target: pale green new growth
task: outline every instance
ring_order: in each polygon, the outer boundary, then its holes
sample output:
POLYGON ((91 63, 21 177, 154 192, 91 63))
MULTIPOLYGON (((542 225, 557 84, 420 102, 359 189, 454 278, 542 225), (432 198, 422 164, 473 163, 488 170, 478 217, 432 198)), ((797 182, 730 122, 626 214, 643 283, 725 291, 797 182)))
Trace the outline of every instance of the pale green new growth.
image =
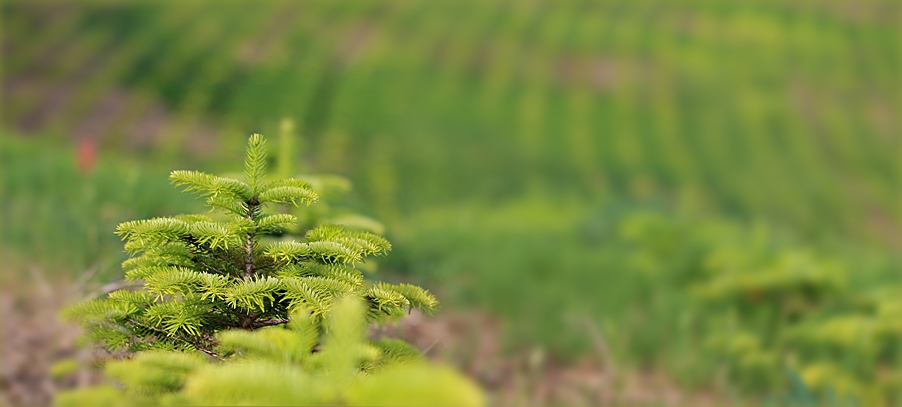
POLYGON ((377 341, 366 340, 365 304, 350 296, 336 302, 323 326, 304 307, 293 313, 289 324, 263 328, 255 331, 229 330, 216 335, 221 351, 229 356, 222 361, 214 361, 197 354, 154 351, 140 353, 134 359, 109 362, 105 372, 121 384, 122 391, 102 386, 60 394, 57 406, 94 405, 100 403, 111 406, 140 405, 353 405, 446 406, 476 407, 486 404, 482 392, 469 380, 450 369, 426 363, 418 350, 401 341, 385 339, 377 341))
POLYGON ((266 169, 266 145, 262 135, 258 134, 253 134, 249 140, 244 163, 246 180, 249 184, 251 190, 254 195, 260 194, 259 186, 262 184, 266 169))

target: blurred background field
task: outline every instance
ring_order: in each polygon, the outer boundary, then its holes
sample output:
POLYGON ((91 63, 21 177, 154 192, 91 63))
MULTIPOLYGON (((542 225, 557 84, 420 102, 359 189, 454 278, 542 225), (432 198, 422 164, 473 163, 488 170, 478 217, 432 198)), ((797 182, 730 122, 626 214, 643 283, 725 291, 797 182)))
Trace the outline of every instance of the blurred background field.
MULTIPOLYGON (((902 3, 886 0, 720 2, 707 0, 604 2, 582 1, 319 1, 62 2, 5 0, 2 4, 2 107, 0 125, 2 273, 24 287, 35 269, 65 284, 86 279, 98 286, 119 280, 124 252, 113 230, 118 222, 199 210, 199 204, 166 183, 168 171, 190 167, 215 173, 234 168, 249 133, 269 135, 273 156, 293 162, 293 172, 340 174, 353 181, 354 191, 343 204, 382 221, 395 250, 380 266, 381 278, 413 281, 436 292, 444 311, 430 321, 416 316, 399 329, 435 357, 447 359, 480 380, 499 404, 902 405, 902 142, 900 66, 902 3)), ((9 393, 16 369, 4 369, 3 388, 9 393)))

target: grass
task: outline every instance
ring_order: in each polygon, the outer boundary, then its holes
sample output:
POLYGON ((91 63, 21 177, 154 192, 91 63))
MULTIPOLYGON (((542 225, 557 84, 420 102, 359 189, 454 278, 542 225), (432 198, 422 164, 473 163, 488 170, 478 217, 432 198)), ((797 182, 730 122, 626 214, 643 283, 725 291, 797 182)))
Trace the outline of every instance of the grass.
POLYGON ((0 178, 6 209, 2 213, 2 230, 0 234, 7 255, 14 255, 23 263, 35 262, 47 268, 65 273, 80 273, 90 270, 103 279, 117 278, 122 275, 119 264, 126 256, 118 237, 113 234, 116 225, 124 221, 185 212, 195 209, 195 203, 181 195, 167 183, 168 168, 135 165, 126 158, 103 154, 84 172, 77 165, 78 151, 75 145, 61 147, 45 141, 30 141, 5 133, 0 139, 0 156, 4 169, 0 178))

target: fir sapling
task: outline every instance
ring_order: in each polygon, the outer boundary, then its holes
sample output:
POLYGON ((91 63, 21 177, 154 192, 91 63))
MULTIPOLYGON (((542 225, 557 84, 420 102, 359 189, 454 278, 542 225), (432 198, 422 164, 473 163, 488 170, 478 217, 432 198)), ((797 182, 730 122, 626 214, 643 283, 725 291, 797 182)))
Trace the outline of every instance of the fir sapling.
POLYGON ((198 350, 220 358, 216 333, 230 329, 251 330, 288 323, 292 312, 301 309, 309 310, 312 321, 320 324, 331 308, 335 298, 346 296, 361 298, 367 306, 367 320, 371 322, 397 318, 413 307, 431 313, 437 306, 437 299, 427 291, 412 284, 367 283, 358 267, 365 259, 385 255, 391 248, 390 242, 378 235, 333 224, 321 224, 306 231, 300 239, 286 232, 298 221, 294 215, 278 211, 278 206, 315 204, 318 198, 308 182, 295 178, 266 181, 267 160, 265 141, 259 134, 249 138, 244 164, 244 181, 195 171, 173 171, 169 179, 176 185, 205 198, 212 213, 173 216, 127 222, 119 225, 116 233, 121 236, 131 257, 123 263, 126 279, 144 283, 140 290, 121 290, 110 293, 106 298, 87 300, 72 306, 64 313, 82 322, 92 340, 110 349, 131 352, 146 350, 198 350))

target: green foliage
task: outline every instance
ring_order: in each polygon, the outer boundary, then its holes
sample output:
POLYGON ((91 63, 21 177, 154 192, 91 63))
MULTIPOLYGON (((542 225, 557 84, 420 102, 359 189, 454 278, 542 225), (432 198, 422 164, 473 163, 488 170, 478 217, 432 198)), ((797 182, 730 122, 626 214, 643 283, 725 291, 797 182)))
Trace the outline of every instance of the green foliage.
POLYGON ((451 369, 427 364, 417 350, 402 342, 393 340, 369 341, 365 339, 365 304, 351 296, 336 302, 323 326, 305 310, 296 311, 288 324, 263 328, 255 331, 237 330, 222 331, 216 335, 220 351, 229 356, 223 360, 212 360, 200 354, 158 351, 141 352, 132 359, 109 362, 106 371, 124 390, 117 391, 106 385, 61 394, 56 402, 59 407, 78 405, 293 405, 480 406, 486 403, 478 387, 451 369))
POLYGON ((293 178, 271 181, 266 179, 266 147, 262 136, 254 135, 249 140, 245 162, 245 181, 192 171, 174 171, 170 177, 173 183, 206 198, 213 215, 184 215, 126 222, 119 225, 116 232, 125 242, 125 247, 132 257, 123 263, 127 280, 144 282, 142 291, 118 290, 103 299, 90 300, 70 307, 64 314, 82 321, 89 330, 91 338, 111 349, 123 349, 131 352, 153 349, 197 349, 218 357, 216 333, 229 328, 255 329, 287 323, 291 311, 308 308, 317 322, 327 315, 335 298, 348 295, 365 299, 370 305, 368 313, 369 321, 381 321, 402 315, 412 307, 432 312, 438 305, 434 296, 421 288, 405 284, 366 283, 356 265, 371 257, 384 255, 392 248, 387 240, 372 233, 323 222, 305 232, 298 242, 283 232, 292 227, 296 219, 294 215, 272 211, 272 204, 312 204, 318 197, 306 181, 293 178))
POLYGON ((538 345, 562 360, 586 357, 602 342, 609 350, 603 356, 617 366, 648 366, 667 371, 685 386, 710 387, 713 383, 732 393, 764 399, 792 394, 799 385, 817 396, 829 393, 867 405, 894 405, 900 388, 898 370, 902 367, 899 288, 898 259, 844 240, 800 240, 789 232, 763 222, 745 224, 707 214, 685 213, 649 206, 609 204, 590 208, 568 201, 522 201, 489 209, 477 205, 422 212, 403 235, 405 251, 397 256, 410 262, 399 266, 426 271, 426 277, 448 290, 450 302, 489 309, 506 320, 505 346, 522 351, 538 345), (554 211, 555 217, 540 216, 554 211))

